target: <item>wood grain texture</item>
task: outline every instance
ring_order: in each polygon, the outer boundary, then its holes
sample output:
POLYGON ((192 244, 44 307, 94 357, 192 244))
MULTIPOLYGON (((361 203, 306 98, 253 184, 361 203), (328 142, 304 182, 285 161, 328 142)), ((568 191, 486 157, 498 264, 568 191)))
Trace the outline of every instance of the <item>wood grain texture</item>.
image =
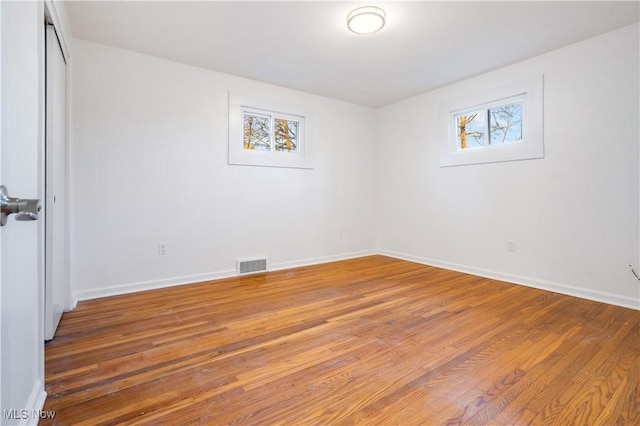
POLYGON ((357 259, 81 302, 75 310, 64 314, 56 338, 45 345, 47 399, 44 410, 56 410, 56 417, 39 424, 89 425, 108 424, 214 424, 314 425, 337 424, 407 425, 456 424, 504 425, 519 424, 576 424, 587 425, 640 424, 640 312, 381 256, 371 256, 357 259))

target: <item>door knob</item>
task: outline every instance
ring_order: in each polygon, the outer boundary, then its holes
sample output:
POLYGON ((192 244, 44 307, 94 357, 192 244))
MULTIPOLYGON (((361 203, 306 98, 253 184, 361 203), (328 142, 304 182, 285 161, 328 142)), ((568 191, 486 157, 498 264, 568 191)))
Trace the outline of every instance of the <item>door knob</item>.
POLYGON ((7 222, 9 214, 16 214, 16 220, 21 221, 30 221, 38 219, 38 214, 41 209, 41 202, 37 199, 21 199, 8 196, 7 188, 2 184, 0 187, 0 226, 4 226, 7 222))

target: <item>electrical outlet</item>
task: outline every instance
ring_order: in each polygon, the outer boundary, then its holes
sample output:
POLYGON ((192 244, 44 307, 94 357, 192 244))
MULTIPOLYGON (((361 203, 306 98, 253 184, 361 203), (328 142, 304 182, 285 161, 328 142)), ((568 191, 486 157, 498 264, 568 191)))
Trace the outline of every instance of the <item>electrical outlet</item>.
POLYGON ((511 252, 515 252, 515 242, 511 240, 508 240, 506 244, 506 251, 511 252))
POLYGON ((341 238, 342 239, 344 234, 343 229, 339 229, 339 238, 341 238))
POLYGON ((162 242, 158 243, 158 255, 167 255, 167 243, 165 242, 162 242))

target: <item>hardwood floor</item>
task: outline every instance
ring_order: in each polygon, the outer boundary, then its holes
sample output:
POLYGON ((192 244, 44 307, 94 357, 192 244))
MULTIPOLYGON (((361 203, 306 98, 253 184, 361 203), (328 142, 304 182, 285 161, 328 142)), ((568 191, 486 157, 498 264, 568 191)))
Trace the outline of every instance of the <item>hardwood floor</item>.
POLYGON ((75 310, 64 315, 55 340, 46 345, 46 389, 48 397, 44 410, 56 410, 54 421, 42 420, 40 424, 90 425, 103 424, 282 424, 286 425, 367 424, 415 425, 448 424, 603 424, 640 424, 640 312, 380 256, 371 257, 81 302, 75 310))

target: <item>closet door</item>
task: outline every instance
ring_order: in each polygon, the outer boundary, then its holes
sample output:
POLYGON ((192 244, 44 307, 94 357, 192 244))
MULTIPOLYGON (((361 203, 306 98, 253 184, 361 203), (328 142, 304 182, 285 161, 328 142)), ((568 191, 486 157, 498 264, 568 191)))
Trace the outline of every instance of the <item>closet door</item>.
POLYGON ((66 64, 54 26, 46 24, 46 106, 45 167, 46 171, 45 198, 45 315, 45 340, 53 339, 57 326, 64 311, 69 309, 70 305, 68 246, 68 205, 66 111, 66 64))

